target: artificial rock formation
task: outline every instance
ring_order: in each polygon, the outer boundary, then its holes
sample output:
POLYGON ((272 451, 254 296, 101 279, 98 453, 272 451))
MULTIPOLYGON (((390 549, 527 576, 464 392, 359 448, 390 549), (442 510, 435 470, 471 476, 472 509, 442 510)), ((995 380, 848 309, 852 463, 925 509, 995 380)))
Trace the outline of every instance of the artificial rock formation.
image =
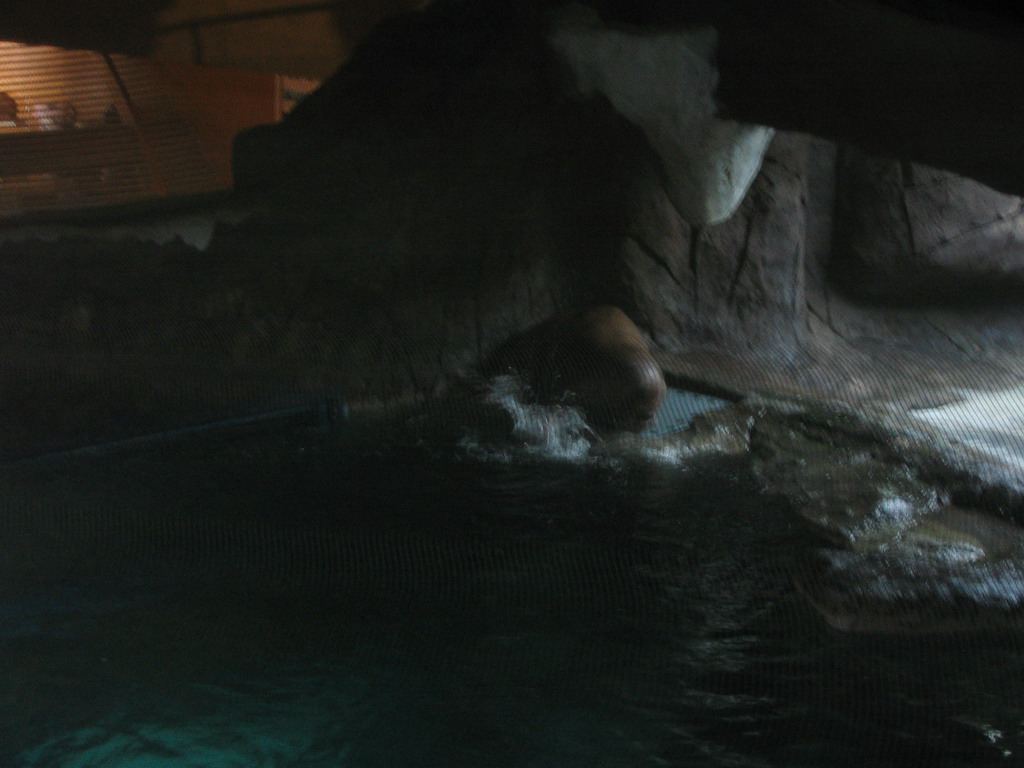
MULTIPOLYGON (((900 167, 821 140, 781 131, 768 146, 753 182, 741 178, 758 164, 738 163, 725 173, 690 164, 690 176, 672 171, 677 155, 644 115, 671 105, 669 125, 710 125, 703 137, 736 131, 708 116, 709 90, 692 106, 669 96, 647 105, 629 102, 620 64, 623 48, 638 60, 688 41, 685 69, 704 87, 715 78, 699 55, 708 35, 625 32, 600 26, 587 12, 476 2, 446 5, 392 24, 366 43, 359 55, 280 126, 255 130, 237 141, 236 172, 243 187, 268 189, 273 207, 220 244, 231 249, 266 251, 270 242, 322 273, 333 294, 332 306, 319 306, 316 289, 303 300, 313 325, 331 326, 356 397, 404 398, 436 395, 505 338, 558 312, 604 302, 622 307, 650 337, 671 379, 714 389, 776 388, 795 385, 844 397, 876 396, 904 389, 903 381, 927 379, 937 352, 947 369, 974 381, 1013 367, 1004 345, 948 343, 964 333, 963 317, 938 313, 908 316, 850 304, 850 297, 896 304, 962 293, 964 270, 947 264, 957 249, 983 290, 1014 270, 1015 200, 958 177, 917 166, 909 206, 871 167, 900 167), (738 176, 726 195, 716 195, 714 178, 738 176), (979 249, 993 267, 979 269, 979 249)), ((972 317, 970 333, 996 323, 1005 339, 1017 322, 1011 308, 972 317)), ((768 134, 751 132, 730 146, 755 146, 768 134)))
MULTIPOLYGON (((946 268, 947 248, 906 249, 906 232, 963 243, 957 263, 976 266, 979 251, 994 268, 975 270, 979 287, 1003 285, 1014 270, 1016 201, 946 174, 942 185, 918 183, 934 172, 914 165, 914 197, 907 206, 881 169, 900 167, 803 134, 777 131, 735 212, 719 224, 680 214, 679 185, 641 116, 620 113, 614 93, 584 87, 551 40, 558 18, 542 7, 482 1, 446 4, 395 22, 367 41, 356 56, 280 125, 253 130, 237 140, 235 164, 241 195, 202 250, 179 243, 155 250, 162 279, 158 289, 132 247, 8 242, 0 269, 19 272, 3 284, 45 285, 17 300, 33 302, 32 345, 47 347, 46 336, 76 339, 77 373, 92 382, 124 379, 88 374, 142 350, 190 383, 196 371, 237 372, 298 387, 342 391, 355 408, 424 401, 444 393, 506 339, 553 315, 595 304, 619 305, 642 329, 670 382, 714 391, 793 390, 853 400, 890 395, 912 402, 955 397, 957 386, 988 386, 1020 374, 1021 313, 1012 304, 903 309, 901 287, 928 273, 921 290, 938 302, 960 290, 964 270, 946 268), (66 273, 90 276, 80 281, 36 281, 59 261, 66 273), (890 307, 852 303, 881 296, 890 307)), ((719 99, 736 106, 736 49, 725 22, 719 30, 719 99)), ((8 334, 9 345, 23 344, 21 331, 8 334)))
MULTIPOLYGON (((508 339, 552 316, 594 305, 617 305, 635 322, 670 383, 739 397, 758 391, 858 404, 884 399, 905 410, 954 404, 972 389, 1020 386, 1024 311, 1006 298, 1005 286, 1019 280, 1020 201, 954 176, 784 130, 774 133, 752 181, 723 187, 686 173, 645 112, 594 70, 581 82, 577 59, 551 43, 556 18, 540 8, 479 0, 445 5, 386 27, 284 122, 238 137, 235 162, 242 194, 218 220, 206 245, 111 243, 81 234, 75 240, 7 239, 0 250, 4 358, 18 362, 0 382, 8 458, 51 447, 31 444, 33 434, 80 444, 213 411, 271 409, 312 394, 345 397, 355 424, 403 423, 418 408, 456 437, 477 406, 483 431, 509 434, 508 415, 448 396, 508 339), (707 190, 727 190, 713 206, 728 217, 709 214, 707 190), (971 303, 962 301, 964 284, 975 288, 971 303)), ((801 586, 836 626, 931 631, 957 624, 960 606, 973 603, 993 624, 1020 624, 1021 495, 987 476, 974 485, 932 476, 936 463, 897 434, 879 437, 814 409, 803 415, 750 402, 754 409, 725 416, 726 442, 750 451, 767 491, 784 495, 820 540, 821 557, 801 586), (970 589, 1001 583, 1003 603, 986 604, 970 589), (948 599, 933 588, 953 583, 971 588, 948 599), (885 592, 886 577, 897 580, 901 590, 885 592), (836 464, 843 483, 829 482, 836 464)), ((718 96, 737 105, 734 43, 722 32, 718 96)), ((645 36, 630 33, 628 40, 641 56, 645 36)))
MULTIPOLYGON (((476 3, 408 19, 385 30, 279 127, 256 130, 237 141, 236 175, 248 188, 270 187, 268 210, 220 242, 221 247, 266 251, 273 241, 293 260, 311 258, 330 278, 332 323, 341 347, 348 345, 350 368, 370 378, 349 388, 360 397, 437 393, 453 375, 467 370, 505 338, 557 312, 597 303, 621 306, 661 348, 673 353, 697 346, 791 348, 802 333, 807 181, 803 174, 815 144, 795 137, 780 137, 769 150, 761 173, 728 222, 705 226, 680 215, 662 157, 652 149, 643 128, 621 115, 599 91, 584 97, 547 41, 553 19, 537 10, 476 3)), ((307 310, 321 311, 315 294, 305 300, 307 310)))
POLYGON ((669 439, 698 453, 719 452, 744 455, 765 493, 789 508, 794 524, 789 532, 801 553, 791 573, 796 587, 832 627, 848 631, 894 634, 977 632, 1021 628, 1024 617, 1024 534, 1022 507, 1024 481, 990 453, 967 450, 947 435, 898 412, 754 397, 696 418, 690 430, 669 439))
POLYGON ((850 410, 762 403, 748 405, 750 443, 754 466, 767 492, 784 497, 797 515, 816 536, 820 547, 797 575, 797 586, 832 625, 847 630, 895 633, 910 632, 980 631, 1021 626, 1024 603, 1024 529, 1020 525, 1021 480, 1010 476, 993 482, 1000 473, 991 458, 969 451, 924 426, 894 425, 878 414, 867 416, 850 410))
POLYGON ((839 192, 835 246, 832 262, 836 280, 860 297, 897 303, 957 301, 978 303, 1006 298, 1024 287, 1024 226, 1020 198, 998 193, 975 181, 905 161, 877 159, 849 147, 840 155, 837 170, 839 192))
POLYGON ((574 89, 584 98, 606 98, 618 114, 640 129, 659 159, 666 193, 682 218, 691 225, 722 223, 734 213, 759 170, 773 132, 770 128, 719 119, 714 95, 718 77, 713 62, 717 35, 712 27, 655 32, 609 28, 592 9, 574 3, 556 14, 547 40, 561 62, 571 71, 574 89))

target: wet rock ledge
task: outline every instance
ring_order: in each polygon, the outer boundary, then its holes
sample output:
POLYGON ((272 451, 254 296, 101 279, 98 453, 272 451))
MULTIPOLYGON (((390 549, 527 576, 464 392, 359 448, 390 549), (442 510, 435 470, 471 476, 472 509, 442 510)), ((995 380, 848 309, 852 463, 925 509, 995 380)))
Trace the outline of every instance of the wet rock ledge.
POLYGON ((686 434, 691 445, 744 444, 755 472, 766 493, 783 498, 807 527, 813 550, 795 577, 797 587, 832 626, 845 630, 896 633, 987 631, 1020 627, 1024 622, 1024 485, 1015 469, 996 458, 958 443, 940 430, 914 422, 900 412, 883 409, 855 409, 849 406, 752 397, 730 407, 699 416, 686 434))

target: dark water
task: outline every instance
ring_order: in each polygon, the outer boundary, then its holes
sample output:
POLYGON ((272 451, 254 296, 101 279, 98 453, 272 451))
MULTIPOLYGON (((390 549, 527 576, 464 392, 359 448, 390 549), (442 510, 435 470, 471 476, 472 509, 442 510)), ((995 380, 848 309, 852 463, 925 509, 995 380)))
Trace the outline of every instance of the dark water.
POLYGON ((54 459, 4 468, 0 533, 0 766, 119 768, 254 766, 390 768, 535 768, 675 766, 1024 766, 1024 648, 1015 636, 891 637, 845 635, 827 628, 794 591, 790 581, 810 543, 785 508, 760 496, 741 461, 720 456, 660 461, 639 455, 572 461, 530 454, 345 445, 322 433, 299 433, 228 440, 191 440, 97 457, 54 459))

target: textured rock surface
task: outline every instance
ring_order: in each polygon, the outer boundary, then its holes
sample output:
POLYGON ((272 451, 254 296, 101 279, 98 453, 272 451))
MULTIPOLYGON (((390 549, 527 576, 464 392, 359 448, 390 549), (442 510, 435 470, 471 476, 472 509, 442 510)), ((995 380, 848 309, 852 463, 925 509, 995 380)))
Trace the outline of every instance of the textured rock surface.
MULTIPOLYGON (((900 215, 909 188, 894 183, 891 163, 870 161, 822 140, 780 131, 736 214, 718 225, 692 226, 680 216, 665 187, 663 169, 643 134, 600 96, 585 100, 567 92, 565 75, 546 49, 544 15, 482 2, 425 14, 385 29, 284 123, 239 138, 235 167, 249 194, 238 202, 248 214, 219 221, 204 250, 177 242, 162 246, 69 241, 3 244, 0 270, 11 293, 4 344, 20 370, 4 384, 23 393, 5 402, 21 402, 44 381, 86 400, 129 387, 140 412, 170 400, 213 402, 270 382, 278 389, 344 391, 355 409, 417 402, 443 392, 504 339, 558 312, 595 304, 620 305, 648 337, 670 380, 711 392, 787 391, 858 400, 886 398, 913 405, 954 399, 958 385, 984 389, 1024 375, 1020 355, 1024 311, 1008 303, 938 304, 960 288, 968 264, 980 290, 1005 286, 1017 246, 1015 202, 972 184, 914 168, 914 237, 929 248, 908 248, 910 232, 900 215), (920 275, 922 288, 905 300, 895 290, 920 275), (885 297, 888 307, 850 302, 857 295, 885 297), (158 378, 167 398, 147 393, 144 382, 158 378), (923 289, 937 306, 919 307, 923 289), (228 372, 228 388, 214 383, 228 372)), ((65 422, 57 408, 47 423, 65 422)))
POLYGON ((874 159, 850 148, 842 151, 838 169, 838 188, 836 248, 832 258, 836 281, 858 296, 898 303, 948 301, 971 302, 1006 298, 1024 288, 1024 219, 1021 215, 1021 198, 998 193, 976 182, 955 175, 906 162, 874 159))
POLYGON ((895 633, 984 631, 1024 624, 1024 534, 1020 478, 1000 473, 984 456, 965 452, 938 431, 890 424, 847 408, 754 399, 704 416, 696 437, 717 431, 720 441, 737 444, 736 431, 746 435, 753 467, 767 493, 784 499, 814 537, 795 580, 799 589, 832 625, 845 630, 895 633))
MULTIPOLYGON (((475 3, 418 18, 384 32, 281 126, 252 132, 238 142, 237 169, 251 196, 238 202, 247 215, 220 220, 205 246, 93 240, 7 241, 0 252, 0 345, 9 364, 0 383, 7 452, 34 450, 33 436, 79 444, 197 416, 272 407, 291 398, 341 392, 370 427, 444 394, 505 339, 557 313, 595 304, 620 305, 648 337, 671 382, 738 395, 761 391, 921 408, 956 401, 961 390, 1020 384, 1024 309, 988 297, 1019 281, 1020 201, 918 166, 874 160, 817 139, 780 131, 735 215, 716 225, 694 226, 681 216, 665 183, 664 170, 643 133, 598 96, 582 101, 564 88, 564 75, 546 52, 543 16, 475 3), (964 306, 965 284, 981 299, 964 306)), ((988 626, 1017 624, 1024 615, 1020 487, 957 465, 955 444, 939 455, 920 438, 864 425, 853 412, 746 407, 742 412, 702 420, 693 443, 753 451, 767 490, 786 497, 821 551, 800 582, 812 602, 835 626, 892 631, 957 630, 981 616, 988 626)), ((507 412, 452 397, 426 416, 441 426, 474 414, 486 435, 516 431, 507 412)))
POLYGON ((596 12, 575 3, 557 15, 548 39, 559 60, 571 71, 574 89, 585 97, 606 97, 617 112, 641 130, 660 161, 667 193, 682 219, 693 225, 721 223, 735 212, 757 173, 774 131, 767 127, 741 124, 719 118, 714 96, 718 76, 713 64, 716 35, 711 27, 654 32, 605 26, 596 12))
POLYGON ((388 385, 377 376, 357 392, 408 393, 412 371, 420 394, 435 392, 456 369, 466 369, 502 339, 558 311, 601 302, 621 306, 663 349, 674 352, 704 345, 792 351, 804 327, 803 277, 807 219, 803 170, 814 142, 783 135, 771 147, 763 169, 736 216, 720 225, 695 229, 680 217, 664 187, 659 162, 640 131, 616 113, 602 97, 584 101, 566 93, 544 47, 542 19, 476 18, 470 15, 435 19, 385 34, 279 129, 259 131, 240 139, 237 164, 240 178, 272 177, 289 191, 302 184, 301 211, 289 206, 289 197, 273 197, 274 208, 220 241, 220 247, 249 253, 279 247, 292 261, 311 259, 331 283, 330 307, 304 301, 304 312, 330 314, 339 338, 351 333, 351 370, 380 369, 381 355, 363 344, 394 344, 400 380, 388 385), (282 164, 280 147, 287 147, 288 161, 282 164), (426 52, 419 35, 430 35, 426 52))
MULTIPOLYGON (((965 180, 916 166, 909 226, 902 193, 873 168, 901 168, 803 135, 779 133, 769 147, 761 170, 736 213, 721 224, 694 227, 678 214, 659 159, 644 135, 599 95, 581 102, 545 46, 546 17, 532 12, 498 12, 484 4, 427 16, 385 31, 283 126, 256 132, 239 140, 238 176, 300 190, 301 211, 287 209, 292 193, 253 230, 235 232, 241 251, 265 251, 274 243, 297 259, 308 259, 331 278, 334 306, 315 310, 323 316, 353 313, 333 326, 353 351, 377 343, 359 337, 385 334, 403 372, 386 384, 374 373, 356 391, 386 397, 438 391, 502 339, 553 313, 597 302, 620 305, 650 336, 667 371, 679 381, 735 391, 792 387, 853 398, 905 396, 906 392, 1011 377, 1021 369, 1015 354, 1020 310, 987 302, 953 313, 940 304, 962 299, 966 271, 980 293, 1003 290, 1014 269, 1018 202, 965 180), (849 297, 881 299, 894 307, 852 305, 849 297), (429 282, 430 306, 418 299, 429 282), (921 311, 922 297, 941 305, 921 311), (368 323, 361 308, 375 306, 368 323)), ((350 371, 362 370, 381 357, 371 347, 351 358, 350 371)))

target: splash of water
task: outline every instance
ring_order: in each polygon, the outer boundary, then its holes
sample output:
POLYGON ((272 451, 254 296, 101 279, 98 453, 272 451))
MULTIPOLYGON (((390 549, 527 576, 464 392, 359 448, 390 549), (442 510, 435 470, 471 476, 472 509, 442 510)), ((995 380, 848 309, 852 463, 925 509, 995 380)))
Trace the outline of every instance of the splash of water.
POLYGON ((587 458, 593 445, 601 440, 586 422, 582 412, 577 408, 563 404, 545 405, 530 402, 528 386, 520 377, 512 375, 499 375, 491 380, 483 401, 501 409, 511 417, 512 423, 511 437, 526 453, 552 459, 579 461, 587 458))
POLYGON ((682 392, 670 392, 666 404, 649 430, 639 434, 629 433, 600 435, 590 426, 579 408, 563 404, 544 405, 533 402, 528 385, 519 376, 499 375, 488 381, 483 401, 508 416, 511 424, 510 439, 496 442, 483 440, 469 428, 458 443, 460 449, 473 458, 489 462, 512 463, 523 458, 606 465, 616 468, 625 462, 680 466, 696 454, 710 451, 694 448, 688 436, 683 433, 695 414, 727 404, 723 401, 682 392))

